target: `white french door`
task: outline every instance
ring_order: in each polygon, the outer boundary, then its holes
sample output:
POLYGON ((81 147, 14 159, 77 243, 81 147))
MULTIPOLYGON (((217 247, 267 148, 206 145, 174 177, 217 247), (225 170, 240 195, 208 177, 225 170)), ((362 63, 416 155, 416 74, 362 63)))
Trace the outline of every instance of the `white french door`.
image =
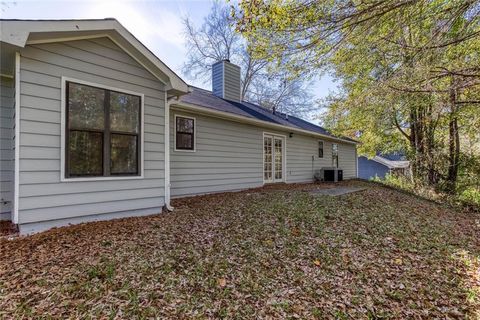
POLYGON ((267 183, 281 182, 284 181, 284 138, 282 137, 272 135, 264 134, 264 182, 267 183))

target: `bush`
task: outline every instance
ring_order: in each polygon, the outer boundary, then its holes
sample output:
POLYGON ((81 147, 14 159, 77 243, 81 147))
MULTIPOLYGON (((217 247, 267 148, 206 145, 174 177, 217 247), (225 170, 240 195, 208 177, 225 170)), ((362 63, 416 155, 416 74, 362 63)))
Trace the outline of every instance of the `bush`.
POLYGON ((480 206, 480 189, 474 187, 470 187, 461 192, 458 197, 460 201, 465 203, 469 205, 480 206))

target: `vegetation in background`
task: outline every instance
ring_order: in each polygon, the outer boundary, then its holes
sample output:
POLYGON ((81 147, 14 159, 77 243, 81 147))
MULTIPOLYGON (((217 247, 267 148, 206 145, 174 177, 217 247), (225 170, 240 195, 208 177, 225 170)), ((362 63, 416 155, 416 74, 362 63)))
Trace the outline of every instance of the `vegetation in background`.
POLYGON ((294 75, 286 69, 274 70, 268 60, 263 58, 257 58, 252 55, 252 48, 242 36, 235 31, 235 24, 231 17, 229 7, 214 1, 211 11, 200 27, 196 27, 188 18, 184 19, 185 35, 187 50, 187 60, 183 67, 183 72, 189 79, 200 79, 207 83, 211 82, 211 66, 216 62, 226 59, 241 67, 241 98, 269 109, 274 108, 278 111, 301 116, 305 116, 317 106, 311 91, 311 83, 308 77, 300 77, 294 75))
POLYGON ((337 133, 361 140, 360 153, 372 155, 377 151, 407 150, 412 164, 414 184, 450 194, 463 194, 468 189, 478 193, 480 145, 480 0, 427 0, 311 1, 255 0, 240 2, 235 14, 238 30, 255 45, 254 56, 265 57, 279 66, 300 74, 306 70, 331 68, 341 83, 341 92, 331 96, 325 101, 328 111, 322 116, 325 123, 337 133))
POLYGON ((403 193, 373 184, 353 181, 341 185, 368 187, 363 191, 336 197, 312 195, 308 191, 329 185, 280 185, 242 192, 211 195, 175 200, 175 212, 152 216, 91 223, 53 230, 29 237, 12 240, 0 239, 0 319, 222 319, 478 319, 480 315, 480 246, 478 216, 458 211, 403 193))

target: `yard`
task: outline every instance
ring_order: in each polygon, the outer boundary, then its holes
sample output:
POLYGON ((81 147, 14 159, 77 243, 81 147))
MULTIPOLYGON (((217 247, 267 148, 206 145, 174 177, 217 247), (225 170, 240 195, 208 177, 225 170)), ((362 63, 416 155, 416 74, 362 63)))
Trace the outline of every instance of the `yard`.
MULTIPOLYGON (((153 216, 79 225, 12 240, 0 239, 0 318, 42 317, 67 318, 257 318, 333 318, 342 319, 375 318, 480 318, 480 221, 478 215, 455 211, 413 196, 371 184, 367 190, 336 197, 306 193, 321 186, 311 184, 267 187, 243 192, 196 197, 175 201, 175 212, 153 216)), ((345 182, 357 186, 362 182, 345 182)))

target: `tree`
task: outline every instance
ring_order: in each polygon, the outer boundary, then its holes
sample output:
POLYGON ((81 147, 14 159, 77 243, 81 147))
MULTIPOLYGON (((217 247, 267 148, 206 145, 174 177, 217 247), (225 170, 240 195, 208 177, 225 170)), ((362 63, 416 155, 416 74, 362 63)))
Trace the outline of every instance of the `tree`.
POLYGON ((478 113, 480 76, 480 17, 480 5, 478 0, 448 0, 440 1, 418 0, 322 1, 318 2, 304 1, 294 2, 277 0, 267 1, 241 1, 236 12, 237 28, 251 41, 257 44, 253 53, 257 57, 267 57, 272 61, 282 61, 286 68, 298 72, 305 68, 312 69, 330 66, 342 83, 342 91, 323 102, 329 107, 324 120, 335 132, 352 136, 360 135, 363 151, 371 153, 376 151, 402 147, 408 150, 413 163, 414 175, 417 181, 443 188, 450 192, 455 192, 462 158, 466 151, 461 145, 468 135, 478 137, 479 133, 469 119, 478 113))
POLYGON ((214 62, 227 59, 241 67, 241 97, 245 100, 269 108, 275 108, 281 112, 304 116, 315 108, 313 96, 310 92, 311 84, 308 77, 298 77, 289 72, 277 69, 265 59, 255 58, 252 54, 252 46, 237 32, 228 7, 215 2, 209 14, 199 28, 195 27, 188 17, 184 19, 185 35, 188 54, 186 62, 183 67, 183 72, 188 79, 201 80, 205 83, 211 82, 211 67, 214 62))

